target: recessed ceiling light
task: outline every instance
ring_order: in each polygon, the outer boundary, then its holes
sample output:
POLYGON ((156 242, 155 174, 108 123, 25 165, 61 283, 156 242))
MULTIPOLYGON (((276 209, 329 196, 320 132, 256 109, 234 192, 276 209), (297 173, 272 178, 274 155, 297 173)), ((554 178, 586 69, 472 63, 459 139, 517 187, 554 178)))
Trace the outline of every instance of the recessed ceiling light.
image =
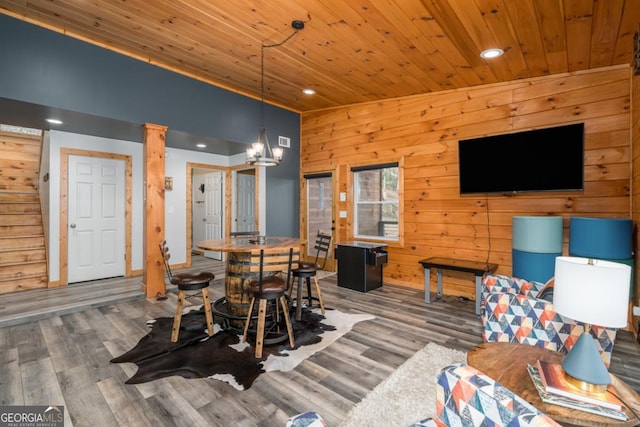
POLYGON ((307 95, 313 95, 317 92, 315 90, 310 88, 305 88, 307 89, 303 89, 303 93, 307 95))
POLYGON ((483 58, 488 59, 495 58, 500 56, 505 52, 501 49, 497 48, 493 48, 485 50, 479 55, 483 58))
POLYGON ((58 119, 49 118, 45 120, 48 121, 46 122, 53 124, 60 124, 64 123, 62 121, 58 119))
POLYGON ((204 148, 208 147, 205 145, 207 144, 199 143, 195 145, 199 148, 204 148))

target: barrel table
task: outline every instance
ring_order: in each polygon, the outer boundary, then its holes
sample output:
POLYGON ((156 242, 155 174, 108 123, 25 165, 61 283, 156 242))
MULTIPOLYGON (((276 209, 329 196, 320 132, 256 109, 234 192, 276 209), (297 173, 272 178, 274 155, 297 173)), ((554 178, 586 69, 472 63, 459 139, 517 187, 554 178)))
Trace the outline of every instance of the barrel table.
POLYGON ((300 238, 284 237, 244 237, 209 240, 198 242, 195 246, 204 250, 226 252, 226 260, 225 283, 225 296, 215 301, 212 307, 214 315, 223 319, 223 327, 237 330, 241 332, 247 315, 250 300, 245 291, 247 284, 252 280, 257 279, 257 274, 251 263, 251 252, 260 249, 282 249, 283 253, 288 252, 290 248, 294 248, 294 253, 299 253, 301 242, 300 238))

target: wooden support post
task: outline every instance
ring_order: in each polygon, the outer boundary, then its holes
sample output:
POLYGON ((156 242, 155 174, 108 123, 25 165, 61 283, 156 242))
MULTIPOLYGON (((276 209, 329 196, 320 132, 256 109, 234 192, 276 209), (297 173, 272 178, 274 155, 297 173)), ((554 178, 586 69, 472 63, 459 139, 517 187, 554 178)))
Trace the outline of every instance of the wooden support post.
POLYGON ((165 235, 165 135, 167 127, 147 123, 143 125, 144 143, 144 204, 145 208, 144 221, 144 248, 144 265, 143 286, 147 299, 165 295, 165 272, 159 246, 165 235))

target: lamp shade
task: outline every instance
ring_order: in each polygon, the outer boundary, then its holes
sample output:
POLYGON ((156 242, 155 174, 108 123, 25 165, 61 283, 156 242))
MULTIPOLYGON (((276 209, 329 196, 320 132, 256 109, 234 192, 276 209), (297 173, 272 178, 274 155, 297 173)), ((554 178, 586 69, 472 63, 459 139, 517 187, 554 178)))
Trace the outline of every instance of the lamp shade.
POLYGON ((563 219, 561 216, 514 216, 512 219, 512 248, 519 251, 535 253, 562 253, 563 219))
POLYGON ((555 258, 562 255, 562 253, 536 253, 521 251, 514 249, 512 251, 512 276, 530 281, 534 281, 544 283, 554 276, 555 266, 555 258))
POLYGON ((569 244, 569 255, 580 257, 590 257, 608 260, 613 259, 627 259, 633 256, 632 240, 633 234, 633 221, 629 219, 615 218, 598 218, 572 217, 570 221, 569 244))
POLYGON ((627 265, 608 261, 575 257, 557 257, 555 265, 555 279, 553 304, 554 310, 564 316, 584 323, 613 328, 621 328, 627 325, 629 286, 631 267, 627 265))

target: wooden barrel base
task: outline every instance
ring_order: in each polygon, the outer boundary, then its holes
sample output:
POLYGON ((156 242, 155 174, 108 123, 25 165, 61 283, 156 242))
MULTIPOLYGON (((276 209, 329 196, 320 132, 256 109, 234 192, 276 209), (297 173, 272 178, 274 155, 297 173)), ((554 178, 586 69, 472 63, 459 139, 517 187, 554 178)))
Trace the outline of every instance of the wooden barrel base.
MULTIPOLYGON (((230 252, 227 257, 225 281, 225 293, 228 305, 228 309, 229 313, 235 316, 246 316, 249 308, 250 298, 246 292, 247 286, 251 281, 258 280, 259 274, 256 270, 259 264, 251 264, 251 254, 246 252, 230 252)), ((266 273, 263 275, 268 276, 275 273, 266 273)))
POLYGON ((225 296, 212 303, 212 311, 215 320, 222 319, 222 327, 225 329, 231 329, 241 334, 243 333, 244 325, 248 311, 241 315, 234 313, 229 309, 232 307, 225 296))

